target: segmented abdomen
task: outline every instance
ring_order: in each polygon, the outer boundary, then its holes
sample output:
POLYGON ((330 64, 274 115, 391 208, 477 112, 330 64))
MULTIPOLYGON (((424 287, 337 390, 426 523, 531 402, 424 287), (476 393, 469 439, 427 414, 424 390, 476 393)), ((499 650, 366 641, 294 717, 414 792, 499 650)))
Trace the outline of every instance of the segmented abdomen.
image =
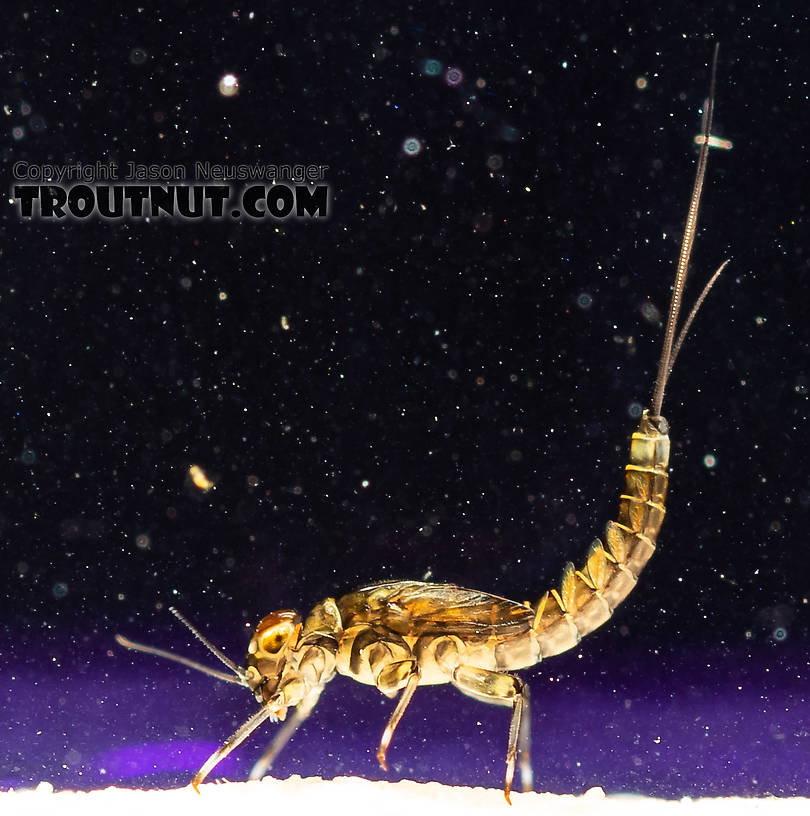
POLYGON ((541 658, 555 655, 575 646, 581 638, 608 620, 617 606, 624 600, 636 584, 638 576, 653 553, 665 512, 670 442, 667 421, 662 417, 650 417, 645 410, 637 429, 631 438, 629 461, 625 470, 625 488, 620 498, 618 519, 607 523, 604 544, 598 538, 591 546, 585 564, 578 570, 570 562, 565 568, 559 588, 546 593, 535 606, 534 635, 538 643, 541 658))

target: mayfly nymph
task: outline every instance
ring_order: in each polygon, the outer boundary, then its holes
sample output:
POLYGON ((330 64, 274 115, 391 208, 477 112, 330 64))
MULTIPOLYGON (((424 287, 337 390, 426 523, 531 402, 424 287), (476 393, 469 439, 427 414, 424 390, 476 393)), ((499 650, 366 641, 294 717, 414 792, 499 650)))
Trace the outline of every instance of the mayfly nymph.
POLYGON ((533 788, 529 749, 529 699, 526 684, 510 672, 523 669, 574 647, 583 637, 606 622, 630 592, 654 551, 665 513, 670 445, 668 425, 661 413, 667 383, 680 348, 703 301, 728 261, 723 263, 706 284, 679 330, 678 324, 710 146, 717 143, 711 133, 718 51, 715 47, 708 98, 705 105, 697 169, 680 252, 652 400, 632 436, 617 518, 607 523, 603 540, 594 540, 580 568, 568 563, 558 586, 544 593, 535 604, 522 603, 454 585, 407 581, 389 581, 366 586, 337 599, 327 598, 303 617, 291 609, 272 612, 260 622, 250 640, 244 668, 236 665, 175 610, 171 610, 231 672, 216 671, 182 656, 115 636, 121 646, 172 660, 222 680, 248 687, 261 707, 207 759, 191 782, 195 789, 218 764, 265 720, 284 721, 268 749, 253 767, 251 778, 261 777, 301 723, 310 715, 327 683, 338 673, 375 687, 389 698, 400 695, 381 737, 377 757, 383 769, 393 734, 418 686, 449 683, 476 700, 511 707, 504 791, 509 802, 515 766, 518 762, 524 791, 533 788))

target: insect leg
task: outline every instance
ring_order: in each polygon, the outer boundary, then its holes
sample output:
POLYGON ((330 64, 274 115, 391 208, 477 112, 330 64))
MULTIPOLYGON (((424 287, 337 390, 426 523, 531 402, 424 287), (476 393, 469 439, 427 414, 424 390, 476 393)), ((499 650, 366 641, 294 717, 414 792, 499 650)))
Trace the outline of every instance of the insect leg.
POLYGON ((530 704, 530 688, 528 684, 524 684, 523 691, 524 702, 518 738, 518 762, 520 771, 522 790, 528 792, 534 790, 533 775, 530 757, 531 749, 531 727, 530 704))
MULTIPOLYGON (((481 701, 494 704, 512 706, 512 714, 509 731, 504 788, 504 794, 507 801, 511 805, 510 797, 519 741, 527 756, 521 759, 521 772, 522 776, 524 767, 531 767, 528 755, 528 732, 521 727, 522 716, 525 708, 528 720, 529 700, 525 684, 517 677, 476 667, 458 666, 453 673, 452 684, 465 694, 481 701)), ((523 776, 524 789, 532 777, 529 770, 528 780, 523 776)))
POLYGON ((237 747, 265 720, 273 716, 269 707, 263 706, 241 726, 232 736, 227 739, 223 745, 208 758, 192 780, 191 785, 199 793, 198 787, 214 767, 232 751, 237 747))
POLYGON ((270 770, 277 757, 300 726, 310 715, 318 700, 322 691, 322 687, 318 687, 296 707, 294 714, 282 726, 268 747, 252 767, 249 778, 253 780, 260 779, 270 770))
POLYGON ((351 637, 349 666, 352 676, 364 678, 363 682, 372 682, 385 696, 394 697, 401 690, 403 691, 382 735, 377 754, 378 761, 383 770, 387 770, 386 754, 395 730, 412 697, 420 678, 417 661, 407 642, 396 633, 379 626, 359 626, 349 629, 341 648, 346 648, 351 637))
POLYGON ((378 761, 383 770, 387 771, 386 754, 395 730, 408 706, 419 682, 419 675, 415 660, 394 664, 391 668, 400 669, 410 665, 410 672, 407 676, 406 684, 394 710, 390 717, 382 735, 377 754, 378 761))

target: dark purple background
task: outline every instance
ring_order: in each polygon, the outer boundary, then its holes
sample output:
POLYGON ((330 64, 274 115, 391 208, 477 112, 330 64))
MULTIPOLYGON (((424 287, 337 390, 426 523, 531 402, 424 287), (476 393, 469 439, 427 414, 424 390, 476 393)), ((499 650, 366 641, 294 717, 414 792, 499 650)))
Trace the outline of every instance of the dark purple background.
MULTIPOLYGON (((664 796, 773 793, 809 795, 807 630, 808 414, 807 109, 807 19, 780 8, 754 20, 729 7, 690 3, 637 18, 621 5, 569 3, 474 8, 452 2, 417 4, 411 12, 334 5, 316 15, 285 3, 234 14, 220 4, 72 13, 34 4, 9 15, 2 52, 6 179, 14 162, 328 163, 334 214, 327 223, 23 223, 8 206, 1 221, 3 272, 0 288, 3 596, 0 612, 0 783, 13 787, 50 779, 58 788, 186 783, 208 753, 255 709, 246 692, 115 646, 114 632, 207 659, 165 609, 174 603, 240 662, 253 624, 273 608, 301 608, 369 581, 406 577, 450 581, 522 600, 539 596, 614 515, 634 403, 648 401, 662 331, 641 307, 665 308, 694 169, 695 145, 713 41, 722 41, 715 132, 736 142, 732 152, 712 151, 693 269, 700 282, 727 256, 733 262, 706 304, 675 371, 664 412, 673 426, 672 494, 657 556, 616 618, 571 652, 524 673, 533 692, 534 766, 538 789, 575 793, 592 785, 664 796), (218 478, 217 490, 202 496, 184 482, 192 462, 218 478), (455 88, 423 71, 426 58, 461 69, 465 80, 455 88), (223 100, 215 85, 228 70, 240 76, 241 95, 223 100), (401 146, 412 135, 424 142, 422 154, 408 159, 401 146)), ((420 689, 393 742, 389 777, 501 786, 508 715, 443 688, 420 689)), ((383 778, 373 754, 392 703, 370 688, 337 678, 274 772, 383 778)), ((243 779, 271 731, 269 725, 215 772, 243 779)))

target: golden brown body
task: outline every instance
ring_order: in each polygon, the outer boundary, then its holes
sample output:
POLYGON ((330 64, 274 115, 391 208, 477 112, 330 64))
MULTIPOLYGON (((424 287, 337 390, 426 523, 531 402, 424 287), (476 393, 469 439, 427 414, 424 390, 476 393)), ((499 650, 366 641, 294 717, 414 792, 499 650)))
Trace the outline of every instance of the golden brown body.
MULTIPOLYGON (((270 714, 284 720, 288 708, 298 708, 289 732, 282 732, 254 768, 254 776, 263 774, 294 729, 311 711, 325 685, 336 672, 376 687, 387 697, 402 693, 381 739, 378 756, 382 766, 395 729, 418 685, 450 683, 467 695, 483 701, 512 707, 507 754, 505 793, 508 800, 518 751, 520 747, 523 788, 531 787, 528 726, 528 692, 522 681, 507 672, 525 668, 575 646, 581 638, 606 621, 635 585, 639 574, 651 556, 664 517, 669 447, 666 422, 662 417, 650 418, 646 412, 632 438, 617 520, 607 524, 605 542, 594 541, 580 570, 568 564, 558 587, 545 593, 535 605, 522 604, 493 595, 448 584, 401 581, 379 583, 359 589, 336 600, 330 598, 315 607, 304 623, 291 611, 274 612, 261 622, 248 648, 247 683, 270 714)), ((220 752, 210 759, 211 767, 225 754, 220 752)), ((199 782, 208 770, 205 766, 194 781, 199 782)))

